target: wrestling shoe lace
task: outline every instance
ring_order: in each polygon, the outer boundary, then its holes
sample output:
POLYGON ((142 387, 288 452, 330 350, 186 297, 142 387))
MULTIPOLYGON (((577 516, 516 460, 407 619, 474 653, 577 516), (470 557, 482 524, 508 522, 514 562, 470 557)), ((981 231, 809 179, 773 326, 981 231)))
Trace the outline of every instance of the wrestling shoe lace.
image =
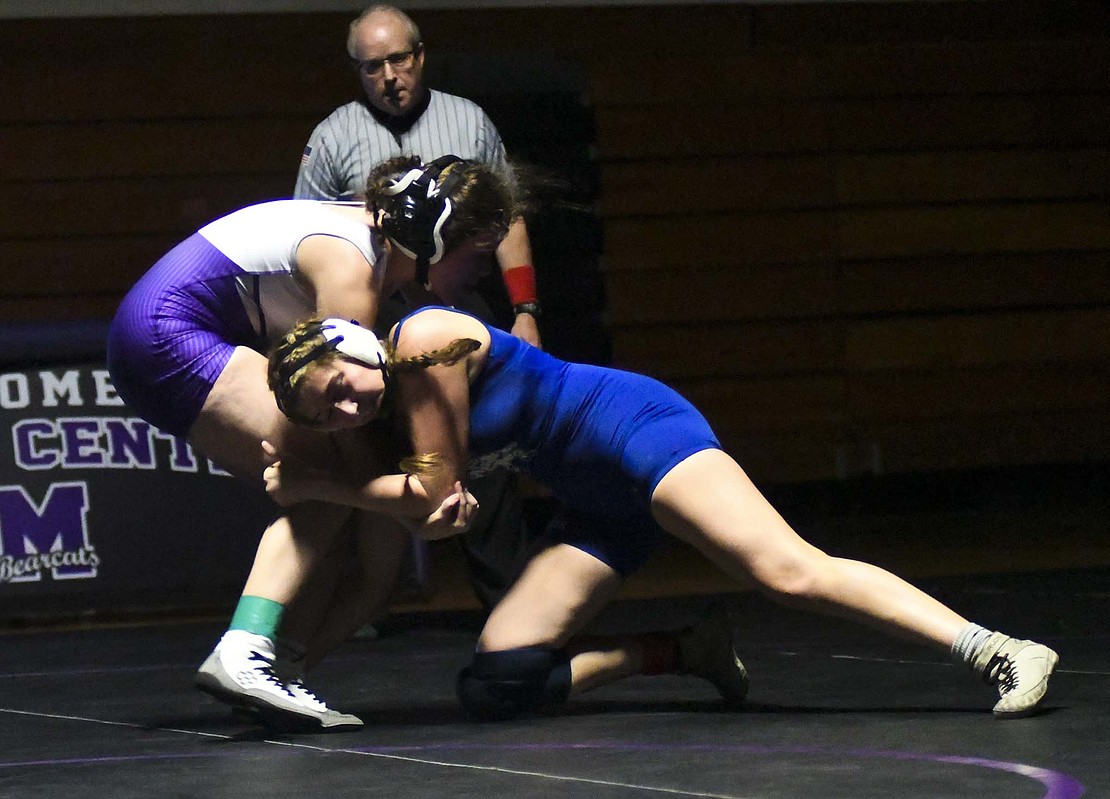
POLYGON ((283 692, 292 698, 297 700, 297 695, 291 690, 289 686, 276 675, 272 660, 262 653, 252 649, 246 661, 263 664, 239 671, 235 676, 236 682, 244 686, 249 686, 258 682, 260 676, 262 681, 272 683, 276 689, 283 692))
POLYGON ((988 663, 983 675, 984 682, 997 687, 1002 696, 1018 687, 1019 677, 1012 661, 1009 656, 1003 653, 996 653, 988 663))
POLYGON ((971 666, 985 682, 997 688, 1000 699, 993 708, 994 716, 1001 718, 1017 718, 1034 713, 1044 698, 1048 688, 1048 684, 1059 658, 1058 654, 1050 648, 1032 641, 1013 638, 995 631, 973 659, 971 666))

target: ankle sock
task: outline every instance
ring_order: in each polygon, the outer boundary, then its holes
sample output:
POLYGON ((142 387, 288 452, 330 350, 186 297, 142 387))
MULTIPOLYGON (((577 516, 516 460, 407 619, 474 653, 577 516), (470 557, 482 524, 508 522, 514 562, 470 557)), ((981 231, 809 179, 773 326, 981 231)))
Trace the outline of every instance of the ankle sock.
POLYGON ((957 662, 972 665, 983 647, 994 633, 994 632, 974 623, 969 623, 957 636, 952 646, 951 652, 953 659, 957 662))
POLYGON ((275 601, 255 596, 244 595, 240 598, 228 630, 240 630, 264 636, 272 640, 276 639, 284 609, 284 605, 275 601))

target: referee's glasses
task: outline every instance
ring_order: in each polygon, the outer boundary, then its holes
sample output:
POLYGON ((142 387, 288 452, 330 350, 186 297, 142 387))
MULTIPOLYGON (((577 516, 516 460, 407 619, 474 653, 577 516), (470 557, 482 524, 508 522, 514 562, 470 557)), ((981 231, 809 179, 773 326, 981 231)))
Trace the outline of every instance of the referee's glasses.
POLYGON ((351 61, 353 65, 368 76, 374 76, 380 74, 387 63, 396 70, 407 70, 413 65, 416 48, 393 53, 382 58, 361 60, 352 58, 351 61))

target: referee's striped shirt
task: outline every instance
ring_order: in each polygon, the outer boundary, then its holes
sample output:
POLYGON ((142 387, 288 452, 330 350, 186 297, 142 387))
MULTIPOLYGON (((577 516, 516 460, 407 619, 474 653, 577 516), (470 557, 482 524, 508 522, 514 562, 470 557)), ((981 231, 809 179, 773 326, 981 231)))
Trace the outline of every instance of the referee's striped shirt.
POLYGON ((315 127, 304 151, 294 191, 294 198, 349 200, 362 196, 367 175, 373 166, 394 156, 418 155, 426 162, 442 155, 453 154, 462 158, 502 164, 506 157, 501 138, 490 119, 477 104, 467 99, 429 89, 430 99, 426 109, 408 129, 401 131, 392 131, 378 121, 364 102, 354 101, 338 108, 315 127))

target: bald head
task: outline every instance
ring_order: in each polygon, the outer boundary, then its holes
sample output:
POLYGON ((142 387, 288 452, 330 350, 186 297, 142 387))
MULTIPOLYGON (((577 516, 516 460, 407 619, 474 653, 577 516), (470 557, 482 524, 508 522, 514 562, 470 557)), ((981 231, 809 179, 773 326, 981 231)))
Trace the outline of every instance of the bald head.
POLYGON ((375 5, 367 9, 350 24, 347 46, 349 56, 356 65, 360 82, 370 104, 381 112, 393 116, 402 116, 422 102, 426 90, 422 82, 424 52, 419 30, 413 21, 403 12, 393 6, 375 5))
POLYGON ((356 18, 350 23, 347 44, 348 55, 352 58, 359 59, 357 44, 360 38, 369 34, 367 28, 383 25, 402 29, 409 45, 415 47, 421 43, 421 35, 418 27, 414 21, 399 8, 385 4, 375 4, 367 8, 356 18))

